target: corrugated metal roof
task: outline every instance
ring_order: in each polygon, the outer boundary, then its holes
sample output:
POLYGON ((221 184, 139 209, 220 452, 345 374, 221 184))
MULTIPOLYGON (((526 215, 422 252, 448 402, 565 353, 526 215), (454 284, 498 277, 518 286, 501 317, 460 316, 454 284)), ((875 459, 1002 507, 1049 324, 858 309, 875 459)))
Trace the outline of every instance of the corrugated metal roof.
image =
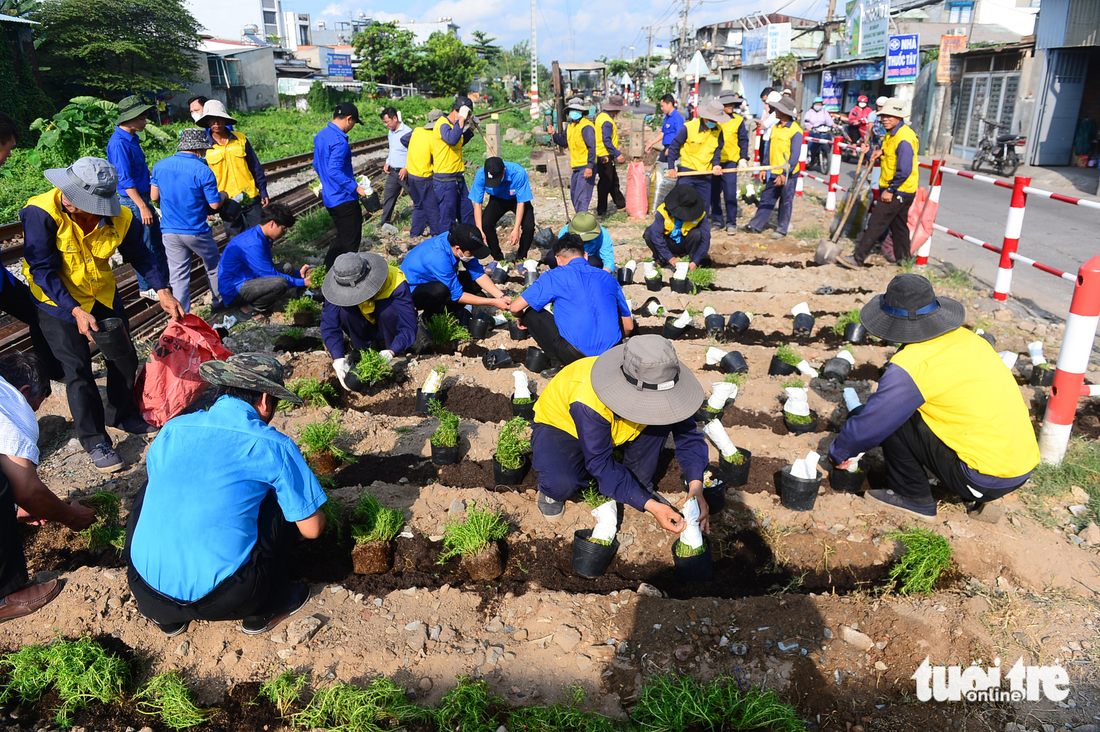
POLYGON ((36 26, 41 25, 39 22, 20 17, 7 15, 0 12, 0 22, 7 22, 19 24, 32 25, 36 26))

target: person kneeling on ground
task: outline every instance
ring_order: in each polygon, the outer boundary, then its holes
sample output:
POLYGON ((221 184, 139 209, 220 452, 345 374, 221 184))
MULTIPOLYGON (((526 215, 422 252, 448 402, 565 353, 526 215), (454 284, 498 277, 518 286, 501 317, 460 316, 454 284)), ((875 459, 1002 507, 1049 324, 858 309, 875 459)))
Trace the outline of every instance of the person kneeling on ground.
POLYGON ((264 208, 260 224, 247 230, 232 239, 222 253, 218 274, 218 281, 223 301, 233 308, 238 308, 246 314, 256 311, 267 314, 285 297, 297 295, 301 288, 312 286, 309 265, 302 265, 299 277, 294 276, 293 266, 288 263, 274 264, 271 246, 296 224, 296 218, 287 205, 275 203, 264 208))
POLYGON ((346 253, 337 257, 332 268, 326 275, 322 288, 325 299, 320 328, 326 347, 333 359, 333 367, 342 386, 348 389, 345 378, 352 369, 352 362, 348 359, 344 336, 348 334, 353 348, 362 351, 372 347, 375 341, 381 340, 384 345, 381 354, 388 362, 412 346, 417 335, 417 317, 411 291, 401 270, 390 266, 384 258, 375 253, 346 253))
POLYGON ((408 252, 400 266, 412 291, 413 302, 425 319, 448 310, 462 321, 468 319, 468 313, 463 306, 488 305, 506 309, 513 302, 491 280, 478 260, 492 256, 482 237, 481 231, 473 224, 454 223, 448 232, 421 242, 408 252), (462 273, 457 272, 460 261, 465 269, 462 273), (483 291, 488 291, 493 297, 483 297, 483 291))
POLYGON ((0 621, 25 616, 48 604, 61 591, 58 579, 30 584, 18 521, 50 520, 60 522, 76 532, 92 526, 96 518, 94 511, 77 502, 65 504, 44 484, 37 473, 39 428, 34 414, 51 392, 50 380, 44 362, 36 355, 17 352, 0 357, 0 621))
MULTIPOLYGON (((612 272, 615 265, 612 239, 607 229, 601 226, 595 215, 588 212, 582 212, 576 214, 570 222, 559 230, 558 235, 559 239, 567 234, 575 234, 581 238, 587 260, 592 266, 612 272)), ((545 254, 541 262, 552 269, 557 266, 556 255, 552 247, 545 254)))
POLYGON ((565 502, 588 484, 588 474, 596 479, 600 492, 621 503, 652 514, 664 530, 677 534, 685 528, 684 518, 653 489, 652 480, 660 452, 670 433, 674 436, 676 458, 688 483, 688 498, 697 497, 702 531, 709 531, 708 509, 703 496, 702 476, 708 460, 708 447, 693 418, 704 398, 702 387, 686 365, 679 361, 672 343, 658 335, 636 336, 598 357, 581 359, 560 370, 536 402, 532 440, 533 467, 538 473, 538 508, 545 519, 553 524, 561 519, 565 502), (624 451, 621 464, 611 456, 616 447, 624 451))
POLYGON ((300 536, 311 540, 320 537, 326 523, 322 507, 328 498, 293 440, 269 425, 280 399, 301 405, 302 400, 283 386, 282 366, 274 357, 263 354, 240 354, 223 361, 210 361, 200 366, 200 377, 219 388, 216 402, 210 409, 170 419, 147 454, 148 483, 136 495, 128 521, 125 552, 129 586, 141 613, 169 637, 185 632, 192 620, 222 621, 242 620, 241 631, 251 635, 266 632, 304 606, 310 596, 307 584, 291 584, 287 578, 287 552, 300 536))
POLYGON ((694 270, 708 254, 711 242, 711 232, 706 220, 705 204, 700 194, 693 187, 677 185, 671 190, 657 209, 654 221, 643 233, 643 239, 653 254, 654 259, 658 264, 675 266, 682 259, 689 260, 689 269, 694 270))
POLYGON ((903 346, 891 359, 877 389, 859 414, 849 419, 829 450, 830 460, 840 468, 848 468, 850 458, 881 444, 886 465, 887 488, 866 491, 873 504, 885 504, 922 519, 935 518, 938 509, 924 469, 930 470, 945 488, 961 497, 974 511, 1024 485, 1041 458, 1026 406, 1010 371, 986 341, 964 326, 965 308, 959 301, 936 295, 927 279, 915 274, 900 274, 891 281, 885 293, 876 297, 861 310, 860 321, 872 335, 903 346))

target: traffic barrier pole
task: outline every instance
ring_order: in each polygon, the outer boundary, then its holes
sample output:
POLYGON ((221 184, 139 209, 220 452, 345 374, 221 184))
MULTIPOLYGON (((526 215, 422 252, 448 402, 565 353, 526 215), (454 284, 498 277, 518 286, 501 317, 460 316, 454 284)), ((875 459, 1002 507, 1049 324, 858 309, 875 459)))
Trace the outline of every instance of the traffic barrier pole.
MULTIPOLYGON (((938 205, 942 181, 942 174, 939 170, 941 160, 933 160, 930 176, 931 188, 928 199, 927 205, 936 206, 933 210, 934 214, 938 213, 938 205)), ((931 248, 933 229, 927 238, 918 250, 916 258, 916 266, 926 266, 931 248)), ((922 222, 918 220, 918 231, 922 222)))
POLYGON ((1042 462, 1058 464, 1062 461, 1067 448, 1078 401, 1085 388, 1083 383, 1100 318, 1100 255, 1096 255, 1079 268, 1052 387, 1038 441, 1042 462))
POLYGON ((1027 195, 1024 190, 1031 183, 1031 178, 1017 176, 1014 181, 1012 197, 1006 222, 1006 226, 998 272, 994 287, 994 298, 999 301, 1006 301, 1011 285, 1013 263, 1012 256, 1017 250, 1021 233, 1025 210, 1027 195))
POLYGON ((799 164, 798 168, 800 174, 796 182, 796 191, 795 195, 800 197, 803 196, 803 180, 805 176, 807 155, 808 145, 804 138, 800 151, 799 164))
POLYGON ((830 159, 828 189, 825 208, 826 212, 834 212, 836 209, 837 195, 836 193, 838 185, 841 162, 841 146, 840 137, 834 138, 832 152, 830 159))
POLYGON ((761 141, 763 134, 759 125, 757 125, 756 129, 753 160, 755 164, 760 164, 760 157, 761 141))

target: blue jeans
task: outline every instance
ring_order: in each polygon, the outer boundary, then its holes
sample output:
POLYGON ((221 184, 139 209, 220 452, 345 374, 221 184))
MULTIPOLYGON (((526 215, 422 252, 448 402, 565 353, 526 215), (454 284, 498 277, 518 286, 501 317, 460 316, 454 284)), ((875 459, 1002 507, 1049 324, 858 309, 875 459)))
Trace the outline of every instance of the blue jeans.
MULTIPOLYGON (((157 268, 166 283, 169 278, 169 270, 167 258, 163 242, 159 219, 154 210, 153 223, 148 226, 144 226, 143 239, 145 246, 154 254, 157 268)), ((119 196, 120 202, 132 211, 137 222, 141 223, 141 213, 137 206, 129 197, 119 196)), ((151 285, 136 271, 139 286, 142 291, 150 289, 151 285)))

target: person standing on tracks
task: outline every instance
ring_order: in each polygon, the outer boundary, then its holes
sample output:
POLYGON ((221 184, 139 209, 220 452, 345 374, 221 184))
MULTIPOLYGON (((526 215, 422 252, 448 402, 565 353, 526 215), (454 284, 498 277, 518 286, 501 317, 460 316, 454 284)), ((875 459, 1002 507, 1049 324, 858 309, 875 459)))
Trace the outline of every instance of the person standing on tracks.
POLYGON ((387 129, 388 155, 383 169, 387 176, 385 183, 380 225, 383 230, 396 235, 397 230, 390 222, 398 198, 402 190, 411 197, 407 176, 407 148, 400 143, 401 138, 413 131, 400 118, 396 109, 392 106, 384 108, 380 115, 381 120, 387 129))
MULTIPOLYGON (((871 163, 881 159, 881 171, 879 180, 880 198, 872 213, 859 244, 852 254, 838 257, 837 265, 850 269, 858 269, 864 266, 867 258, 878 239, 889 229, 892 237, 892 254, 897 262, 913 258, 908 220, 909 211, 919 185, 919 168, 917 161, 919 142, 916 133, 903 121, 908 113, 900 99, 892 98, 887 100, 880 115, 886 133, 881 147, 870 154, 871 163)), ((865 153, 870 149, 866 141, 862 146, 865 153)))
POLYGON ((263 207, 269 203, 266 176, 261 162, 247 138, 232 129, 238 122, 230 116, 219 100, 210 100, 205 103, 202 117, 197 121, 197 126, 207 128, 206 136, 211 147, 206 152, 205 160, 217 180, 217 189, 226 193, 228 198, 236 200, 241 206, 241 213, 225 224, 226 238, 231 239, 248 228, 258 225, 263 207))
POLYGON ((784 238, 787 234, 792 214, 803 134, 802 129, 796 121, 797 110, 791 97, 782 97, 772 106, 779 122, 772 126, 770 141, 767 147, 768 164, 773 167, 759 175, 765 184, 755 216, 742 230, 751 233, 761 233, 777 204, 778 206, 778 219, 775 232, 771 235, 772 240, 784 238))
POLYGON ((475 224, 481 231, 495 261, 500 262, 504 260, 496 229, 498 222, 506 212, 514 212, 515 222, 509 235, 508 246, 516 247, 515 260, 518 264, 525 260, 534 237, 533 195, 526 170, 520 164, 504 161, 499 157, 490 157, 475 175, 469 196, 473 205, 475 224), (487 192, 489 201, 482 205, 487 192))
POLYGON ((712 183, 717 180, 720 184, 723 171, 721 159, 724 148, 724 136, 722 126, 732 119, 725 114, 723 104, 715 99, 698 109, 698 117, 686 123, 674 139, 668 150, 669 178, 677 179, 680 173, 712 173, 685 176, 677 180, 677 185, 687 185, 696 189, 703 201, 706 212, 710 213, 712 194, 712 183))
POLYGON ((473 136, 472 126, 476 121, 472 114, 473 103, 467 96, 459 96, 454 101, 452 111, 436 121, 432 140, 433 182, 438 203, 440 230, 448 231, 454 222, 474 224, 473 208, 465 178, 465 164, 463 158, 463 147, 473 136))
POLYGON ((615 120, 620 112, 627 108, 622 95, 613 95, 602 105, 602 109, 595 119, 596 130, 597 182, 597 203, 596 214, 601 217, 607 214, 609 196, 618 210, 624 210, 627 205, 620 187, 616 163, 625 163, 625 155, 618 149, 619 141, 619 131, 615 120))
POLYGON ((721 151, 720 163, 723 170, 721 177, 711 181, 711 229, 721 230, 724 226, 729 234, 735 234, 739 191, 737 177, 738 168, 747 166, 749 150, 747 125, 737 111, 744 100, 735 92, 727 91, 721 93, 718 100, 729 120, 721 125, 723 144, 721 151), (723 195, 726 201, 723 209, 723 195))
POLYGON ((570 185, 570 195, 575 213, 587 212, 590 207, 595 182, 596 144, 595 126, 587 116, 589 111, 579 98, 572 98, 565 108, 569 121, 564 133, 556 133, 552 126, 547 127, 556 145, 568 148, 572 173, 570 185))
POLYGON ((421 237, 427 230, 432 237, 443 233, 439 223, 439 206, 434 187, 433 174, 432 139, 436 121, 444 115, 440 109, 434 109, 429 112, 426 125, 414 129, 402 136, 399 141, 408 150, 407 159, 407 173, 408 191, 413 203, 413 211, 409 237, 421 237))
MULTIPOLYGON (((119 199, 143 225, 144 245, 154 254, 156 267, 163 280, 168 280, 169 271, 159 218, 148 202, 150 186, 150 171, 137 134, 145 130, 149 113, 154 109, 154 105, 146 104, 139 96, 130 96, 119 102, 119 115, 115 122, 116 127, 107 144, 106 157, 116 170, 118 178, 119 199)), ((157 299, 154 289, 142 274, 138 273, 138 281, 142 295, 151 299, 157 299)))
POLYGON ((116 193, 119 177, 110 162, 96 157, 82 157, 66 169, 47 169, 43 175, 56 187, 31 199, 19 213, 25 236, 23 273, 37 302, 41 326, 49 344, 63 366, 69 406, 78 439, 98 470, 111 474, 125 465, 113 448, 106 425, 131 434, 153 436, 158 429, 143 420, 132 398, 139 358, 131 345, 126 356, 106 361, 106 411, 93 372, 89 344, 105 319, 118 318, 127 333, 130 326, 109 260, 116 250, 155 288, 161 307, 175 321, 186 314, 157 268, 153 253, 143 245, 143 226, 129 208, 123 208, 116 193))
POLYGON ((662 173, 668 168, 667 161, 667 151, 673 140, 685 123, 683 116, 676 108, 675 98, 670 94, 666 94, 660 99, 659 104, 662 112, 665 116, 663 122, 661 131, 645 144, 645 152, 649 152, 659 141, 664 146, 657 159, 657 170, 662 173))
POLYGON ((358 251, 362 236, 363 210, 358 199, 367 195, 365 189, 359 185, 354 176, 348 133, 360 120, 358 109, 353 103, 344 102, 336 105, 332 121, 315 136, 313 165, 322 184, 321 193, 323 203, 333 219, 337 234, 330 244, 324 260, 325 267, 331 267, 339 254, 358 251))

